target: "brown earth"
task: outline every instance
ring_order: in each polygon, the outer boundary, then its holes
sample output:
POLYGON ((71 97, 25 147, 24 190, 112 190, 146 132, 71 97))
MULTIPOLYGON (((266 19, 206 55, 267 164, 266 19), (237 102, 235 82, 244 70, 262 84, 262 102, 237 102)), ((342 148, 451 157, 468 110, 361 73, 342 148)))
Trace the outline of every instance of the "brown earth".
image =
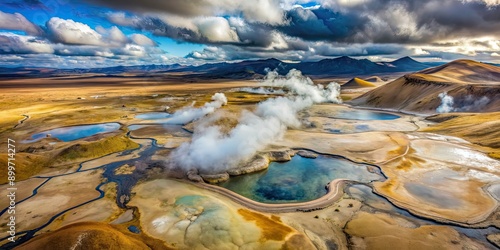
POLYGON ((114 249, 118 250, 123 249, 169 249, 159 240, 154 239, 145 235, 139 235, 131 233, 125 228, 119 226, 96 222, 81 222, 66 226, 55 231, 38 236, 20 246, 14 249, 25 250, 37 249, 40 250, 79 249, 114 249))
POLYGON ((442 93, 446 93, 454 98, 454 107, 463 108, 470 112, 485 112, 500 111, 500 67, 468 60, 457 60, 441 66, 428 69, 401 77, 387 84, 366 93, 351 101, 352 105, 401 110, 425 113, 436 113, 436 109, 441 105, 441 99, 437 96, 442 93), (486 103, 481 105, 474 103, 482 98, 488 98, 486 103))

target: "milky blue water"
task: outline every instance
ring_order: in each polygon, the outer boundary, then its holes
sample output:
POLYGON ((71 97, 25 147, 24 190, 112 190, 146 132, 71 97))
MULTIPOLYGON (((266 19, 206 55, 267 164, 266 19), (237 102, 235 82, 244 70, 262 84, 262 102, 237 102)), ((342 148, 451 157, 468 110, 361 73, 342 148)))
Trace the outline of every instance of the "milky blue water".
POLYGON ((150 126, 148 125, 135 124, 133 125, 129 125, 128 127, 129 131, 133 131, 143 128, 150 126))
POLYGON ((151 113, 146 113, 135 115, 135 118, 145 120, 153 120, 164 119, 170 117, 171 115, 170 113, 162 112, 149 112, 151 113))
POLYGON ((56 138, 62 141, 68 142, 98 134, 116 131, 122 126, 118 123, 104 123, 102 124, 82 125, 66 127, 58 128, 46 131, 32 135, 30 140, 23 141, 23 143, 29 143, 34 142, 47 137, 48 133, 51 137, 56 138))
POLYGON ((381 112, 377 112, 365 110, 350 110, 348 111, 341 111, 330 118, 334 118, 344 119, 355 120, 394 120, 400 118, 400 116, 388 113, 381 112))
POLYGON ((375 180, 384 180, 380 174, 369 172, 366 165, 357 164, 341 159, 324 156, 320 156, 315 159, 304 158, 299 156, 294 156, 291 161, 283 163, 272 162, 267 170, 255 173, 232 177, 228 181, 218 184, 221 186, 253 200, 265 203, 284 203, 303 202, 313 200, 325 195, 326 191, 325 187, 331 180, 340 178, 358 181, 365 183, 375 180))

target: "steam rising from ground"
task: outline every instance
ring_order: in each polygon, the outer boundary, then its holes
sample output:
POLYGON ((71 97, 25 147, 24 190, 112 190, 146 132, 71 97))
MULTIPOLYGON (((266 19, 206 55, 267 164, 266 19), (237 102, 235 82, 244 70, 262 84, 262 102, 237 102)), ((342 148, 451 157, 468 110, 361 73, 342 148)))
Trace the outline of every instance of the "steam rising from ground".
POLYGON ((436 111, 439 113, 448 113, 453 111, 454 110, 453 106, 454 102, 453 97, 448 95, 447 92, 443 92, 438 95, 441 100, 441 104, 437 109, 436 111))
POLYGON ((220 127, 215 126, 205 127, 197 127, 190 143, 185 143, 172 152, 170 158, 174 164, 187 170, 195 168, 202 173, 218 173, 237 166, 253 157, 257 152, 264 149, 268 145, 282 137, 288 127, 299 127, 301 124, 297 116, 298 112, 317 103, 327 102, 340 103, 340 85, 331 82, 327 87, 317 86, 308 78, 304 76, 297 70, 292 70, 285 76, 280 76, 275 72, 269 72, 261 85, 287 88, 293 95, 269 99, 258 104, 254 112, 243 111, 239 119, 239 123, 228 133, 223 133, 220 127))
POLYGON ((478 99, 474 98, 472 95, 468 95, 461 100, 455 100, 453 96, 448 95, 446 91, 438 95, 441 100, 441 104, 436 110, 436 112, 441 113, 458 112, 479 111, 487 105, 490 101, 489 97, 484 96, 478 99))
POLYGON ((260 87, 256 88, 244 87, 237 90, 240 91, 250 93, 258 94, 262 94, 266 95, 271 94, 285 94, 285 93, 282 89, 276 90, 272 88, 268 88, 260 87))
POLYGON ((205 105, 201 107, 197 108, 193 107, 193 106, 186 108, 181 109, 175 112, 164 124, 186 124, 192 121, 197 120, 203 117, 208 114, 212 113, 219 108, 227 104, 227 100, 226 96, 222 93, 215 93, 211 98, 212 102, 205 103, 205 105))
POLYGON ((301 71, 295 69, 291 69, 285 77, 279 75, 277 71, 272 71, 268 72, 262 85, 275 87, 279 87, 284 88, 288 90, 292 93, 301 96, 307 96, 312 99, 315 103, 330 102, 337 103, 341 103, 340 94, 340 85, 334 82, 333 82, 326 86, 326 88, 322 85, 315 85, 311 79, 302 75, 301 71))

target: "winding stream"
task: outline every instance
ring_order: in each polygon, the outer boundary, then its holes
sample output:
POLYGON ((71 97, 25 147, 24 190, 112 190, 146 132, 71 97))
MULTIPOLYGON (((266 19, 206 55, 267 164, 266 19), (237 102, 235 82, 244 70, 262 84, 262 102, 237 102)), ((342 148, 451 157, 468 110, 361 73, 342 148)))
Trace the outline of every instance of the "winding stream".
MULTIPOLYGON (((115 182, 117 185, 117 205, 122 208, 125 208, 130 196, 130 191, 140 178, 142 176, 136 175, 115 175, 113 170, 125 164, 135 164, 135 162, 144 162, 150 158, 158 148, 155 138, 136 138, 129 135, 130 132, 126 135, 133 139, 147 139, 153 141, 150 147, 139 153, 140 157, 126 160, 119 161, 88 169, 82 170, 83 164, 89 162, 108 156, 115 153, 108 154, 97 158, 88 160, 80 163, 78 169, 74 172, 49 176, 38 176, 32 178, 46 178, 45 181, 34 189, 32 195, 16 203, 18 205, 33 197, 38 194, 38 190, 53 178, 70 175, 83 172, 104 168, 105 170, 102 176, 107 179, 94 188, 99 192, 99 196, 59 212, 42 225, 34 229, 18 232, 17 235, 20 236, 14 243, 8 243, 0 247, 10 249, 20 245, 34 237, 36 233, 47 226, 60 216, 67 212, 103 198, 105 193, 101 188, 104 185, 111 182, 115 182)), ((142 149, 143 145, 140 145, 138 148, 121 152, 121 156, 142 149)), ((8 208, 4 208, 0 213, 0 215, 4 214, 8 208)), ((8 237, 0 238, 0 242, 6 240, 8 237)))
MULTIPOLYGON (((351 177, 356 183, 348 183, 344 189, 347 195, 363 202, 363 204, 377 210, 405 217, 422 225, 439 225, 452 227, 463 234, 483 242, 494 248, 486 239, 486 234, 500 233, 499 229, 495 227, 490 227, 483 229, 473 229, 435 221, 430 219, 413 215, 406 210, 397 207, 387 199, 374 193, 369 184, 373 181, 380 181, 386 178, 378 166, 366 163, 361 172, 349 171, 358 164, 343 156, 323 155, 315 160, 295 156, 290 162, 283 164, 273 162, 267 171, 233 178, 222 186, 248 197, 257 201, 275 203, 304 201, 317 198, 325 192, 323 187, 330 179, 351 177), (269 197, 265 194, 276 193, 276 187, 283 187, 283 183, 292 186, 305 182, 295 178, 302 176, 306 173, 312 173, 312 168, 317 169, 318 167, 322 169, 316 175, 322 175, 329 180, 325 182, 321 177, 318 182, 320 187, 303 187, 304 195, 299 198, 295 195, 287 196, 287 192, 295 191, 291 189, 277 194, 284 194, 279 197, 269 197), (334 171, 328 166, 331 162, 332 156, 337 157, 335 162, 340 163, 344 175, 334 171), (366 166, 375 167, 377 171, 368 172, 366 166), (361 176, 351 176, 361 173, 361 176), (296 166, 305 166, 302 169, 296 166), (330 161, 329 163, 321 164, 330 161)), ((38 190, 53 178, 99 169, 104 169, 103 177, 107 180, 94 187, 99 192, 99 196, 59 212, 37 228, 17 233, 20 237, 13 243, 9 243, 2 246, 4 248, 13 248, 33 238, 35 234, 47 226, 60 216, 67 212, 85 205, 104 197, 104 191, 100 188, 111 181, 117 184, 116 202, 119 207, 126 208, 129 200, 131 190, 142 176, 139 172, 143 172, 148 166, 143 166, 132 174, 115 175, 115 170, 124 164, 135 165, 148 162, 159 148, 154 138, 140 138, 131 136, 129 131, 126 135, 133 139, 146 139, 151 141, 151 145, 141 144, 138 148, 121 152, 121 156, 140 151, 138 158, 122 160, 87 169, 82 169, 84 163, 90 162, 111 155, 110 154, 97 158, 81 162, 75 172, 50 176, 37 176, 32 178, 45 178, 46 180, 35 188, 30 196, 16 203, 22 203, 38 194, 38 190)), ((40 133, 32 137, 32 141, 38 140, 49 134, 62 140, 74 140, 85 137, 89 133, 103 133, 110 129, 115 129, 113 125, 102 129, 83 130, 88 132, 68 134, 74 134, 71 138, 58 135, 57 131, 51 130, 40 133)), ((390 114, 379 118, 386 120, 396 119, 400 116, 390 114)), ((135 130, 147 125, 130 125, 129 130, 135 130)), ((367 120, 372 114, 362 114, 367 120)), ((1 216, 7 211, 6 207, 0 212, 1 216)), ((345 117, 335 117, 342 119, 353 119, 347 116, 345 117)), ((305 176, 307 178, 315 178, 317 177, 305 176)), ((0 241, 8 238, 4 237, 0 241)))

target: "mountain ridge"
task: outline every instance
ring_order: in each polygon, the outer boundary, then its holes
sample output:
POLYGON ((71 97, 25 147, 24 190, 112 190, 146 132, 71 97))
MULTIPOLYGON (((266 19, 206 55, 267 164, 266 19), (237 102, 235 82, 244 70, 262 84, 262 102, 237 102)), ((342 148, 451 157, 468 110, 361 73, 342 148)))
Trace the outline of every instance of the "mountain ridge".
POLYGON ((110 76, 129 73, 143 74, 144 75, 162 73, 185 73, 192 74, 198 77, 217 78, 230 78, 233 76, 238 76, 235 78, 251 78, 257 75, 265 75, 268 70, 276 70, 281 74, 286 74, 290 69, 294 68, 300 70, 306 75, 324 77, 344 75, 360 75, 380 73, 406 72, 422 70, 433 65, 419 62, 409 57, 405 57, 391 62, 374 62, 367 59, 357 59, 346 56, 324 59, 314 62, 300 62, 296 63, 284 62, 275 58, 252 60, 246 60, 232 63, 226 62, 208 63, 200 65, 192 65, 170 64, 165 65, 157 64, 130 66, 118 66, 99 68, 84 68, 66 69, 48 68, 22 67, 12 68, 0 67, 0 77, 47 76, 62 76, 84 74, 101 74, 105 76, 110 76))

